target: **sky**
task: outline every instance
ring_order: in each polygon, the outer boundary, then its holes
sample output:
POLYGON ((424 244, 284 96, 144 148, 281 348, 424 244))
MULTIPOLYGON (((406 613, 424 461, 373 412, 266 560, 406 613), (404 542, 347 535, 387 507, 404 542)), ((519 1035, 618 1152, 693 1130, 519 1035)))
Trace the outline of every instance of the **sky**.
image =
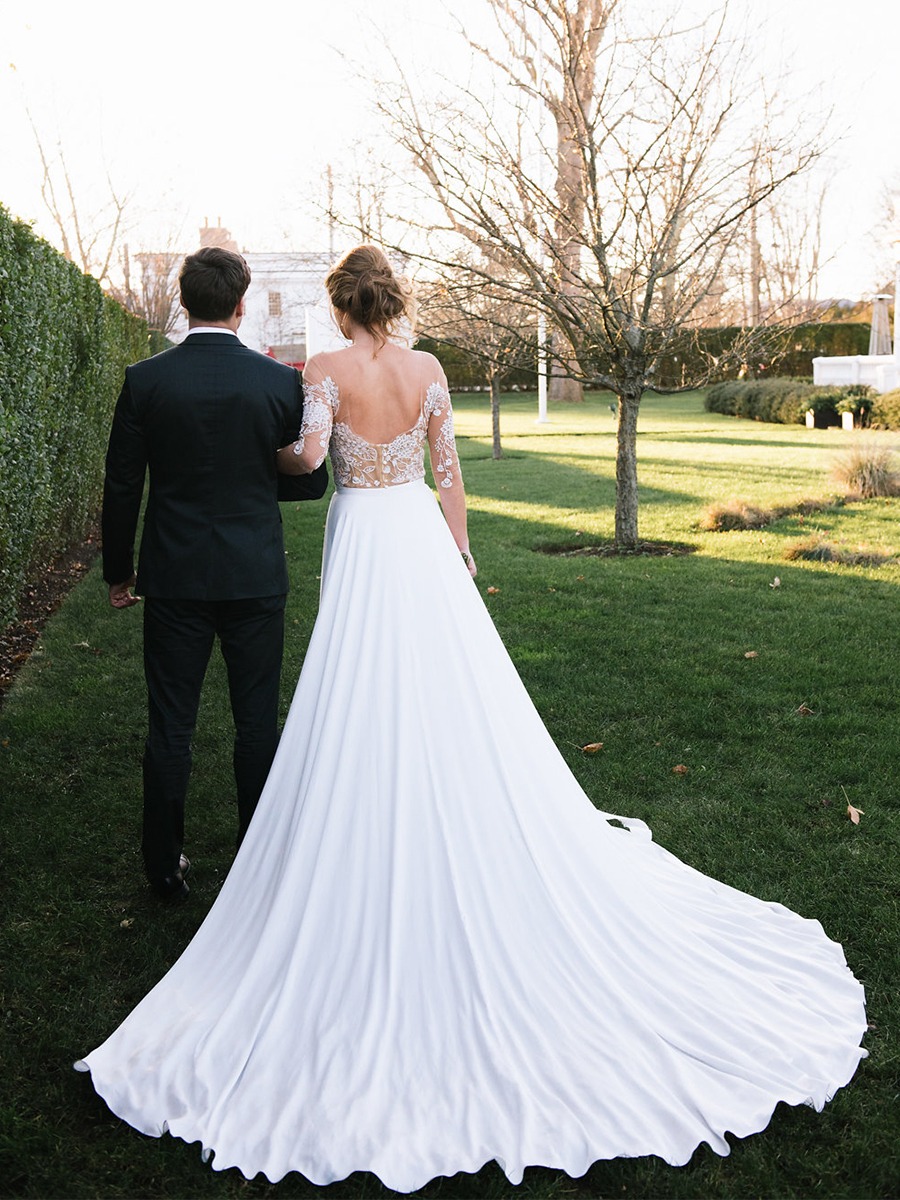
MULTIPOLYGON (((54 241, 40 192, 41 172, 32 120, 48 155, 62 145, 81 208, 90 213, 108 197, 107 177, 129 197, 127 238, 133 249, 196 246, 198 226, 221 219, 245 250, 327 249, 329 233, 321 218, 326 167, 345 173, 378 139, 380 121, 371 113, 371 79, 400 68, 420 77, 466 69, 455 23, 475 31, 486 29, 486 0, 386 0, 379 9, 371 0, 221 0, 215 6, 190 0, 156 0, 151 6, 112 0, 0 0, 0 203, 54 241)), ((819 294, 856 299, 868 295, 886 273, 872 240, 884 184, 900 180, 896 54, 900 41, 900 3, 893 0, 730 0, 732 15, 747 21, 753 46, 790 107, 832 112, 830 128, 836 140, 818 176, 828 186, 824 221, 826 258, 819 294)), ((718 6, 715 0, 631 0, 642 5, 702 14, 718 6)))

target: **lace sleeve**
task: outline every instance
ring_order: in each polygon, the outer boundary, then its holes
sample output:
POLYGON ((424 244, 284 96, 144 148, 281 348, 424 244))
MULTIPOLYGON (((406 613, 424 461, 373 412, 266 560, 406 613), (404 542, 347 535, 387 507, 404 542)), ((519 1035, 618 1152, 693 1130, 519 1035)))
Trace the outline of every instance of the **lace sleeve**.
POLYGON ((446 383, 434 381, 427 389, 424 410, 427 422, 427 433, 434 477, 440 488, 447 489, 461 485, 462 477, 454 436, 452 405, 446 383))
POLYGON ((298 438, 293 448, 294 453, 302 458, 305 467, 311 471, 322 465, 328 450, 334 415, 338 402, 338 388, 330 376, 320 377, 318 372, 314 369, 305 374, 303 383, 304 401, 301 425, 298 438))

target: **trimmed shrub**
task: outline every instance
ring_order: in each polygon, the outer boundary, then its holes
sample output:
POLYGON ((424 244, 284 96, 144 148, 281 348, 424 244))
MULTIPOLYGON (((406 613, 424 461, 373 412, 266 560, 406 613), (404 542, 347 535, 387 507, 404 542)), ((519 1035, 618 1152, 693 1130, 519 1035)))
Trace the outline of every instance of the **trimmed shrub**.
POLYGON ((714 385, 708 389, 705 400, 706 410, 755 420, 786 424, 804 423, 806 412, 811 409, 816 415, 816 424, 839 424, 838 406, 845 398, 850 389, 831 386, 817 386, 807 382, 791 379, 729 381, 714 385))
POLYGON ((84 274, 0 207, 0 629, 15 619, 16 604, 29 572, 39 568, 82 536, 96 512, 102 486, 103 464, 112 414, 125 365, 147 355, 147 326, 104 295, 96 280, 84 274))
POLYGON ((900 389, 872 397, 868 418, 868 425, 874 429, 881 429, 900 430, 900 389))

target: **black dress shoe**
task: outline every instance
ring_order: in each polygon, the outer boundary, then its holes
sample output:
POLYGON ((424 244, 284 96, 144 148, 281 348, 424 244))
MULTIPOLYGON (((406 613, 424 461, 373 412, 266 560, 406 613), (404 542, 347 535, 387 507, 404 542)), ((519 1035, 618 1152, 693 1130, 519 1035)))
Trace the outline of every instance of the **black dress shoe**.
POLYGON ((156 896, 168 903, 177 903, 186 900, 189 894, 189 887, 184 881, 179 870, 175 875, 163 877, 159 879, 151 880, 151 887, 156 896))
POLYGON ((189 894, 189 887, 184 881, 184 876, 188 874, 191 868, 190 860, 181 853, 178 868, 173 875, 150 879, 151 888, 158 897, 167 902, 177 903, 186 900, 189 894))

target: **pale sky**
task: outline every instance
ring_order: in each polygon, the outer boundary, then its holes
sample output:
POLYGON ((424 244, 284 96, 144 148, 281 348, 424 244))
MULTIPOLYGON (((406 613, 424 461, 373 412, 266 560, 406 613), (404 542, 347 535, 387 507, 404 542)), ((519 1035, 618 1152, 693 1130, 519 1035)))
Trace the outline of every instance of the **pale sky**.
MULTIPOLYGON (((390 69, 377 42, 383 32, 406 71, 454 73, 455 18, 476 29, 485 22, 486 0, 381 0, 277 0, 208 3, 166 0, 140 6, 129 0, 0 0, 0 202, 54 240, 40 197, 40 165, 26 110, 30 110, 48 152, 61 140, 83 206, 96 205, 105 194, 105 174, 132 196, 129 241, 134 249, 158 247, 173 230, 182 230, 178 248, 193 249, 202 219, 221 219, 245 250, 327 249, 327 233, 317 219, 326 165, 345 170, 357 143, 375 127, 358 67, 371 61, 373 72, 390 69)), ((900 2, 893 0, 731 0, 732 14, 746 17, 771 73, 785 72, 788 101, 834 109, 832 130, 841 137, 822 173, 831 181, 826 210, 826 253, 834 258, 823 273, 821 293, 855 298, 870 292, 876 278, 876 257, 870 241, 885 181, 900 180, 900 152, 897 54, 900 47, 900 2)), ((716 0, 680 0, 685 12, 711 11, 716 0)), ((679 1, 651 0, 665 10, 679 1)))

